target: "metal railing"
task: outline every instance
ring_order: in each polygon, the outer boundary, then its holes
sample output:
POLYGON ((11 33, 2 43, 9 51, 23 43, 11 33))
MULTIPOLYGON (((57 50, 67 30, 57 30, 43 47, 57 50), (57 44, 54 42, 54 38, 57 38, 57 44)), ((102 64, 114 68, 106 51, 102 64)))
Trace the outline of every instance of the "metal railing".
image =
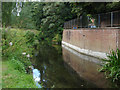
POLYGON ((103 28, 107 27, 120 28, 120 11, 115 11, 113 12, 105 13, 93 15, 91 16, 84 15, 79 17, 80 18, 73 19, 64 23, 64 28, 66 29, 70 29, 85 28, 103 28))

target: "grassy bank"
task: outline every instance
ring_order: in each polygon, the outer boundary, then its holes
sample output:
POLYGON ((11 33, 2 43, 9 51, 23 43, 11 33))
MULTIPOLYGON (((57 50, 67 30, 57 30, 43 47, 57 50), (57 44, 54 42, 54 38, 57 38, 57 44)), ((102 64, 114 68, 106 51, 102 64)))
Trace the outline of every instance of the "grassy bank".
POLYGON ((37 88, 37 87, 34 82, 33 79, 32 75, 31 74, 27 74, 23 72, 20 72, 20 71, 16 69, 15 63, 14 63, 10 60, 6 60, 8 61, 3 61, 2 64, 2 88, 37 88))
POLYGON ((2 70, 3 68, 2 73, 2 87, 5 88, 38 88, 35 85, 34 80, 33 82, 32 74, 28 74, 29 69, 27 68, 31 65, 30 58, 32 58, 32 53, 34 49, 33 46, 38 43, 35 42, 37 42, 36 40, 36 36, 32 30, 32 32, 27 30, 13 29, 3 29, 2 32, 2 63, 3 65, 2 70))

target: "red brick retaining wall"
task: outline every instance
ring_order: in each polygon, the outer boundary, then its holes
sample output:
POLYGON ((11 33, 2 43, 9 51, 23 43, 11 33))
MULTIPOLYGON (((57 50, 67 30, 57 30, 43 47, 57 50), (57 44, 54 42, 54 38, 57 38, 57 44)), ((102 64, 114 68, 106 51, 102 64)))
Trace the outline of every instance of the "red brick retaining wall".
POLYGON ((108 53, 111 49, 116 50, 118 47, 120 50, 120 29, 113 29, 107 28, 109 29, 86 29, 72 30, 67 29, 63 31, 63 37, 62 41, 69 43, 82 49, 85 49, 94 51, 108 53))

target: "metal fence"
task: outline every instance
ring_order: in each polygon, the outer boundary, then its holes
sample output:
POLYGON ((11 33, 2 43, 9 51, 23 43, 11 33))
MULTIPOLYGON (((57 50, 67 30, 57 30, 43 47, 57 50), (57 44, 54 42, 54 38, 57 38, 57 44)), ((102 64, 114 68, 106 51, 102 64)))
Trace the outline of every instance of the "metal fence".
POLYGON ((120 28, 120 11, 113 11, 115 12, 104 13, 90 16, 84 15, 80 16, 79 18, 73 19, 64 23, 64 28, 66 29, 70 29, 85 28, 103 28, 107 27, 120 28))

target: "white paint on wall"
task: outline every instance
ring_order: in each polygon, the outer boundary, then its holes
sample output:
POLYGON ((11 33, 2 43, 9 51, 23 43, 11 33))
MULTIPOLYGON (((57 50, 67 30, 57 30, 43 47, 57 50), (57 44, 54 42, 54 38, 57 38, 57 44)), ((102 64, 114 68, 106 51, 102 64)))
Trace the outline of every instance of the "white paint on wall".
POLYGON ((62 47, 73 54, 79 57, 84 60, 85 60, 96 63, 102 65, 103 63, 103 61, 97 58, 83 54, 80 53, 75 50, 68 47, 62 44, 62 47))
POLYGON ((62 41, 62 44, 71 48, 81 53, 95 57, 100 58, 107 58, 107 54, 103 52, 98 52, 86 49, 82 49, 76 46, 66 42, 62 41))

